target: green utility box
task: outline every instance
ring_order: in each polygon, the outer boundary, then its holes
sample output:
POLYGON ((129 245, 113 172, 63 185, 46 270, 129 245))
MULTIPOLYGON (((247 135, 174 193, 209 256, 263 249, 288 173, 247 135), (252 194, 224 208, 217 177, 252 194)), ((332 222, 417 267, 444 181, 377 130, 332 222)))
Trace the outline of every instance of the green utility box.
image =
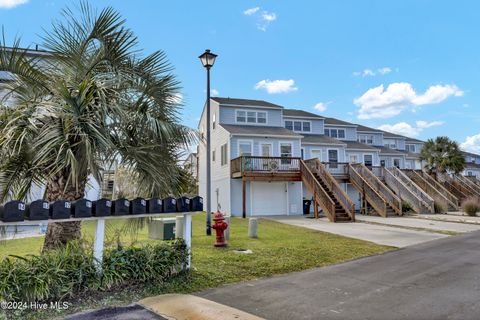
POLYGON ((158 240, 175 240, 175 218, 160 218, 158 219, 153 219, 148 225, 148 235, 149 239, 158 240))

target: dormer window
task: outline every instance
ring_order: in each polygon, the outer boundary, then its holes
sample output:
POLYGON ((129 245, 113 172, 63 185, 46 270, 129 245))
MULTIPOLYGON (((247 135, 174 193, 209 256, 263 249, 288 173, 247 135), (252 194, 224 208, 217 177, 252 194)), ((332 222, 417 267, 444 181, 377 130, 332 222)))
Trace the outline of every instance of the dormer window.
POLYGON ((370 145, 374 144, 373 143, 374 138, 373 135, 365 134, 359 134, 357 140, 358 142, 370 145))
POLYGON ((333 138, 344 139, 345 139, 345 129, 325 129, 324 132, 325 135, 333 138))
POLYGON ((310 132, 311 130, 311 125, 310 121, 300 121, 286 120, 285 123, 285 128, 296 132, 310 132))
POLYGON ((238 123, 265 124, 267 123, 267 113, 262 111, 251 111, 237 110, 236 113, 236 122, 238 123))

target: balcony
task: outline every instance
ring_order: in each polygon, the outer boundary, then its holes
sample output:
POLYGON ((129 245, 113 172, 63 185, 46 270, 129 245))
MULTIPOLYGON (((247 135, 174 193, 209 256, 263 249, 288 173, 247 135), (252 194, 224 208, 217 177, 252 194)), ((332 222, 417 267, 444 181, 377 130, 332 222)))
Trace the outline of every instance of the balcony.
POLYGON ((296 157, 274 157, 252 156, 242 156, 231 160, 231 178, 237 179, 241 178, 245 180, 272 181, 301 181, 300 168, 300 158, 296 157))

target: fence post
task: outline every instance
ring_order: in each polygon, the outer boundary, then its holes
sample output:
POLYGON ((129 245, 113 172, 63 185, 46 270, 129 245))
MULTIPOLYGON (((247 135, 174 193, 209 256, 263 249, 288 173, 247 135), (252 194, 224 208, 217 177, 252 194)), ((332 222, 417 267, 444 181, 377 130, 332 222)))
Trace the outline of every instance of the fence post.
POLYGON ((192 217, 190 214, 186 213, 185 215, 184 213, 183 226, 183 237, 186 244, 187 252, 188 252, 187 269, 190 269, 191 263, 191 247, 192 227, 192 217))
POLYGON ((93 256, 94 254, 94 261, 97 272, 102 273, 102 267, 103 255, 104 245, 105 223, 105 219, 98 219, 96 222, 95 230, 94 245, 93 256))

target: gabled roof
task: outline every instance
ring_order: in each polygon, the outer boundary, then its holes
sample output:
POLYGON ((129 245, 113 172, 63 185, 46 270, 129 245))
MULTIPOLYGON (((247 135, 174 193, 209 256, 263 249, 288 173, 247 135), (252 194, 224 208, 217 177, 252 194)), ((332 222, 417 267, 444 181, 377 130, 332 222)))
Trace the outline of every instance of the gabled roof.
POLYGON ((392 149, 382 146, 376 146, 376 148, 380 150, 380 155, 405 155, 405 152, 394 149, 392 149))
POLYGON ((335 125, 348 126, 355 127, 358 125, 348 122, 344 121, 334 118, 325 117, 324 123, 327 125, 335 125))
POLYGON ((406 143, 424 143, 424 141, 408 137, 404 137, 406 138, 406 143))
POLYGON ((364 132, 383 133, 381 134, 385 133, 384 132, 378 129, 376 129, 369 127, 363 125, 357 124, 357 131, 364 132))
POLYGON ((283 111, 283 115, 286 117, 299 117, 312 118, 325 119, 322 116, 312 113, 302 110, 292 109, 284 109, 283 111))
POLYGON ((302 139, 302 144, 322 144, 335 145, 339 145, 346 146, 346 143, 342 141, 323 135, 311 135, 313 134, 306 135, 306 133, 302 139))
POLYGON ((460 151, 462 154, 475 157, 480 157, 480 155, 473 153, 465 151, 460 151))
POLYGON ((404 136, 393 133, 387 131, 381 130, 380 129, 378 130, 384 133, 384 138, 391 138, 406 139, 410 139, 404 136))
POLYGON ((289 137, 300 138, 303 136, 283 127, 260 126, 252 125, 238 125, 224 124, 220 124, 221 128, 222 127, 230 133, 234 135, 262 136, 276 136, 289 137))
POLYGON ((375 151, 379 151, 379 149, 373 146, 365 144, 355 141, 349 141, 343 140, 345 141, 341 141, 347 144, 346 148, 348 149, 363 150, 375 151))
POLYGON ((228 105, 232 105, 246 107, 265 107, 279 109, 283 109, 283 107, 263 100, 242 99, 225 97, 212 97, 211 99, 219 103, 220 104, 228 105))

